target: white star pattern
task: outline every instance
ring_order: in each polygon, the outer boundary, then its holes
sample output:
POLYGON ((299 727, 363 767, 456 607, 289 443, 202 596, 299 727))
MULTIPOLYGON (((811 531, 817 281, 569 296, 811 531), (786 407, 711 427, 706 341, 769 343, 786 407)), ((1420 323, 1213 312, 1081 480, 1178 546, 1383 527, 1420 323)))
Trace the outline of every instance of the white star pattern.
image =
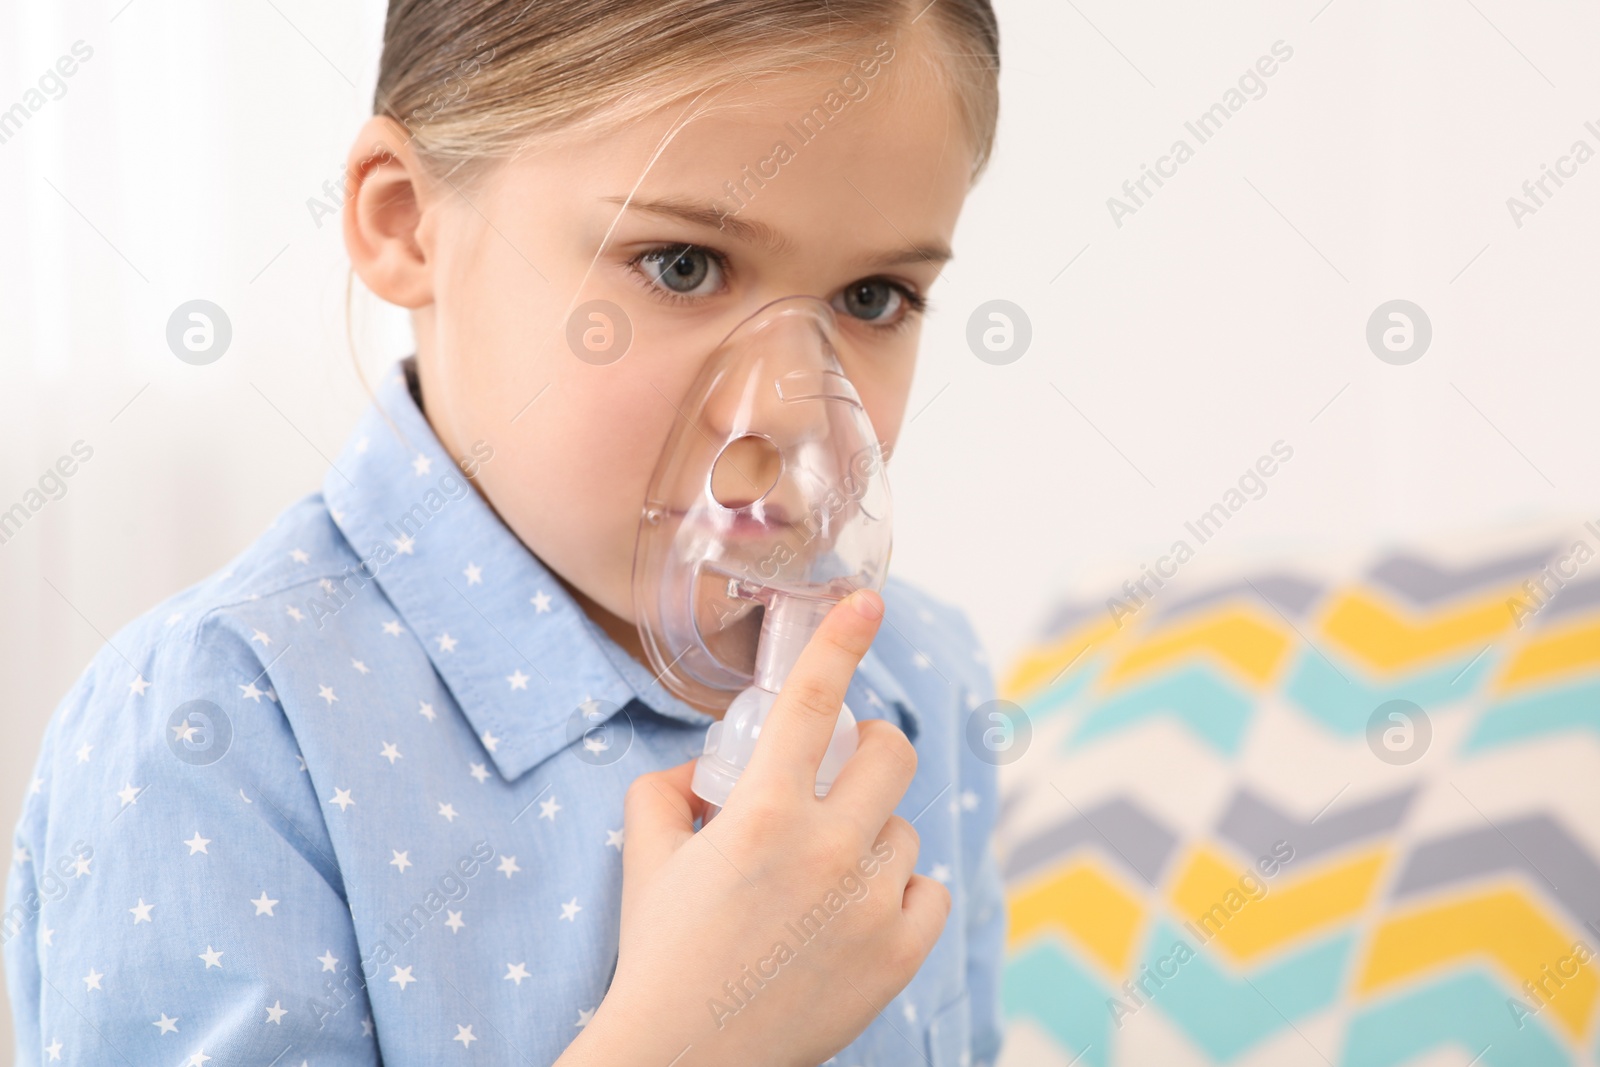
POLYGON ((412 466, 417 476, 424 476, 430 472, 432 460, 419 452, 412 462, 412 466))
POLYGON ((204 1053, 203 1049, 195 1051, 182 1067, 202 1067, 206 1062, 212 1058, 204 1053))
MULTIPOLYGON (((445 509, 425 551, 413 507, 435 479, 405 477, 419 449, 437 471, 460 474, 409 405, 399 385, 396 437, 369 420, 371 449, 348 483, 326 468, 326 494, 348 513, 333 525, 328 500, 311 493, 236 561, 234 579, 199 582, 113 637, 126 660, 107 652, 77 699, 51 724, 46 753, 13 837, 14 869, 31 882, 51 863, 67 902, 32 910, 30 935, 6 946, 55 982, 33 991, 38 1016, 18 1060, 50 1065, 98 1062, 110 1041, 140 1062, 233 1067, 236 1037, 259 1045, 283 1067, 316 1053, 307 1037, 322 1020, 303 997, 332 998, 338 1033, 379 1057, 375 1014, 388 1010, 383 1044, 416 1042, 415 1056, 447 1065, 486 1040, 485 1063, 506 1057, 492 1050, 525 1038, 528 1062, 548 1062, 597 1017, 612 903, 594 887, 617 884, 629 846, 621 802, 628 778, 698 755, 700 730, 670 731, 629 755, 640 764, 626 775, 582 776, 558 757, 572 747, 559 722, 585 692, 619 699, 613 657, 589 640, 564 582, 531 553, 513 551, 477 501, 445 509), (540 1011, 547 1025, 512 1033, 499 1014, 540 1011), (224 1043, 215 1010, 221 996, 236 1033, 224 1043), (232 743, 200 753, 227 726, 232 743), (370 993, 370 1006, 333 991, 370 993), (403 534, 411 561, 393 556, 403 534), (380 938, 390 950, 368 959, 380 938)), ((970 661, 965 620, 934 605, 935 620, 919 619, 921 603, 909 593, 897 602, 898 651, 867 657, 850 683, 850 707, 914 725, 919 707, 958 712, 992 694, 992 681, 970 661)), ((990 777, 937 776, 960 762, 961 730, 931 729, 923 716, 924 799, 945 786, 918 826, 924 840, 917 870, 969 901, 968 836, 987 827, 997 803, 990 777)), ((917 1043, 943 1040, 955 1065, 960 1042, 929 1030, 943 989, 977 973, 1000 974, 996 944, 973 942, 965 953, 935 955, 917 985, 879 1008, 917 1043)), ((1001 909, 972 901, 974 923, 1001 909)), ((582 743, 605 752, 595 730, 582 743)))
POLYGON ((414 555, 414 551, 415 541, 410 535, 403 535, 398 539, 391 543, 397 555, 414 555))
POLYGON ((60 1054, 64 1046, 58 1039, 53 1039, 51 1044, 44 1048, 50 1061, 59 1061, 61 1058, 60 1054))

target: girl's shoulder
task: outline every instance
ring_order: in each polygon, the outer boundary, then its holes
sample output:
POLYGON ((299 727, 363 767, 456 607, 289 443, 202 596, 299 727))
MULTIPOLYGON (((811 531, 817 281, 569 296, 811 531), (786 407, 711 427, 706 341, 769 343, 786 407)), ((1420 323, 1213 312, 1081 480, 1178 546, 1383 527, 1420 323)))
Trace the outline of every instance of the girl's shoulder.
POLYGON ((965 702, 986 701, 993 698, 994 679, 987 654, 965 610, 900 577, 891 576, 886 580, 882 594, 885 600, 887 640, 881 630, 874 648, 902 680, 908 677, 914 679, 935 669, 939 678, 957 685, 968 694, 965 702))
POLYGON ((196 761, 195 739, 203 735, 202 719, 216 724, 241 697, 255 706, 277 706, 266 669, 293 644, 292 627, 315 624, 291 595, 301 586, 314 591, 357 560, 340 534, 320 494, 314 492, 285 509, 257 539, 223 568, 163 600, 123 626, 104 643, 57 706, 46 731, 40 764, 64 759, 90 765, 113 744, 125 758, 150 747, 166 747, 183 762, 196 761), (265 624, 268 606, 283 614, 283 627, 265 624))

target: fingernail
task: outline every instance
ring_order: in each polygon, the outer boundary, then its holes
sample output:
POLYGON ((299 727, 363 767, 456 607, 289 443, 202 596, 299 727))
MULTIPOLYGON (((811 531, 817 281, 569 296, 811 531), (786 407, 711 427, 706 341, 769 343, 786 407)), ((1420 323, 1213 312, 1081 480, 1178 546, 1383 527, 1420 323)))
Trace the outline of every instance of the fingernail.
POLYGON ((882 619, 884 612, 882 598, 872 589, 860 589, 851 594, 851 599, 857 613, 864 617, 872 619, 882 619))

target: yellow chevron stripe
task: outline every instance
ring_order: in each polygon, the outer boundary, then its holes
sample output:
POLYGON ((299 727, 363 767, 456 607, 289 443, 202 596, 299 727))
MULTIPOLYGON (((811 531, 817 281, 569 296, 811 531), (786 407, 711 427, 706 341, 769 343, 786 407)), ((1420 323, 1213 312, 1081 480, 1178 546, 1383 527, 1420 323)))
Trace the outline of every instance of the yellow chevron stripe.
POLYGON ((1108 671, 1107 681, 1115 683, 1139 672, 1155 668, 1199 650, 1209 651, 1258 684, 1266 684, 1284 659, 1290 645, 1290 637, 1252 613, 1231 607, 1216 614, 1151 637, 1137 645, 1108 671))
POLYGON ((1458 900, 1384 922, 1374 936, 1366 966, 1356 989, 1367 994, 1428 969, 1444 966, 1464 956, 1487 954, 1509 973, 1514 994, 1524 999, 1530 1008, 1538 1003, 1528 998, 1522 982, 1544 983, 1546 1008, 1575 1037, 1581 1037, 1600 991, 1600 982, 1594 964, 1573 961, 1574 939, 1561 931, 1521 890, 1504 890, 1458 900), (1560 966, 1574 976, 1549 977, 1560 966))
POLYGON ((1262 878, 1255 868, 1242 869, 1203 845, 1197 850, 1175 882, 1170 896, 1176 912, 1192 922, 1191 932, 1201 940, 1216 940, 1235 960, 1248 961, 1310 931, 1351 916, 1365 906, 1387 858, 1387 850, 1379 850, 1310 875, 1294 878, 1293 866, 1282 868, 1270 879, 1262 878))
POLYGON ((1068 666, 1082 661, 1091 646, 1103 643, 1118 628, 1107 618, 1098 622, 1072 630, 1064 636, 1038 649, 1025 652, 1016 662, 997 688, 999 696, 1017 702, 1034 691, 1046 688, 1068 666))
POLYGON ((1007 898, 1009 917, 1008 945, 1011 949, 1051 927, 1059 927, 1112 974, 1121 974, 1127 969, 1144 909, 1139 902, 1087 861, 1079 861, 1031 886, 1010 891, 1007 898))
POLYGON ((1323 623, 1322 632, 1358 659, 1379 670, 1394 672, 1450 652, 1476 650, 1513 626, 1503 593, 1425 621, 1406 616, 1364 590, 1344 593, 1333 605, 1323 623))
POLYGON ((1541 681, 1547 678, 1572 671, 1600 666, 1600 621, 1585 619, 1577 625, 1551 632, 1527 643, 1512 658, 1498 683, 1501 688, 1541 681))

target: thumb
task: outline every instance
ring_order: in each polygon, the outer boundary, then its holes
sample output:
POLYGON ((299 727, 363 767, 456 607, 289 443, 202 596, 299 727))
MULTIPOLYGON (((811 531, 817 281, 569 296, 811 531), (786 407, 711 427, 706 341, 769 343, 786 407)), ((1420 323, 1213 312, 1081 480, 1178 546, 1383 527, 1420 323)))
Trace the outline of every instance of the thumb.
POLYGON ((646 879, 694 834, 694 821, 705 813, 706 803, 692 792, 691 785, 695 761, 691 759, 674 767, 641 775, 630 784, 624 803, 623 871, 625 887, 631 881, 646 879))

